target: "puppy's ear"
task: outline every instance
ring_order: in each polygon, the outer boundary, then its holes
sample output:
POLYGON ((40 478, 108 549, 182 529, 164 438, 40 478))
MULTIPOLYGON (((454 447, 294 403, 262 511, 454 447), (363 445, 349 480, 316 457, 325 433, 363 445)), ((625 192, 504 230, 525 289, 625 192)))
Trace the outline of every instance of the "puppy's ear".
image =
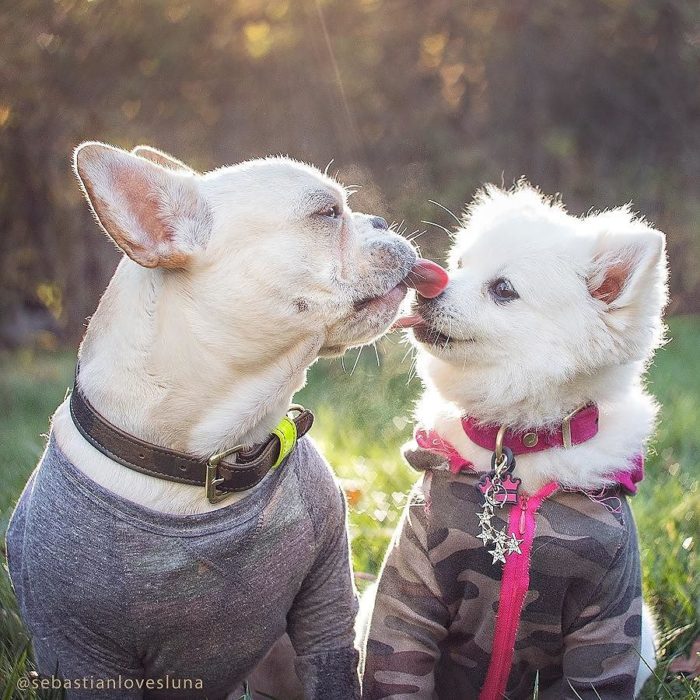
POLYGON ((156 148, 145 145, 140 145, 131 150, 133 154, 151 161, 164 167, 179 171, 191 173, 196 173, 193 169, 178 159, 156 148))
POLYGON ((602 317, 610 332, 618 337, 632 359, 644 359, 652 349, 661 342, 663 330, 661 315, 667 299, 667 267, 664 235, 633 216, 626 207, 590 217, 586 221, 594 227, 596 240, 587 283, 592 297, 600 302, 602 317))
POLYGON ((664 234, 633 218, 628 209, 624 208, 590 217, 597 231, 597 238, 588 283, 588 287, 593 297, 604 303, 611 310, 624 308, 643 300, 651 293, 663 293, 665 289, 666 273, 665 240, 664 234))
POLYGON ((133 260, 144 267, 184 268, 195 251, 204 247, 210 235, 212 222, 211 212, 199 189, 198 177, 193 173, 166 168, 127 152, 101 143, 89 142, 77 147, 74 156, 74 168, 98 222, 119 247, 133 260))

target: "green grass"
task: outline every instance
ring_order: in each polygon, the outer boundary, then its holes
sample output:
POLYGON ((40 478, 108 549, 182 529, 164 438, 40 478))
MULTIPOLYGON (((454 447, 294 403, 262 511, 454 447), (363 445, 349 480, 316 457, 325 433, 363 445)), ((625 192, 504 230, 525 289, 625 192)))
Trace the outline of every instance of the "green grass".
MULTIPOLYGON (((650 373, 649 387, 663 405, 662 418, 648 458, 647 477, 633 505, 639 528, 644 570, 645 594, 657 617, 661 642, 660 663, 645 690, 645 698, 700 698, 700 683, 669 672, 667 666, 677 655, 689 653, 691 644, 700 634, 700 572, 697 556, 700 537, 700 490, 698 485, 700 442, 700 318, 674 318, 670 323, 671 342, 659 353, 650 373)), ((350 522, 355 570, 371 574, 377 572, 407 493, 417 476, 400 460, 399 447, 411 434, 410 412, 421 388, 418 379, 408 380, 410 360, 400 361, 406 349, 392 337, 381 342, 379 367, 373 349, 365 349, 353 373, 354 353, 344 361, 320 362, 312 369, 308 386, 298 395, 298 400, 314 410, 318 419, 312 433, 341 478, 351 498, 350 522)), ((4 532, 13 503, 41 453, 49 417, 71 383, 73 354, 37 354, 26 351, 0 356, 0 469, 0 532, 4 532)), ((18 617, 5 571, 0 574, 0 697, 31 698, 30 693, 3 695, 10 673, 27 673, 29 662, 20 660, 28 642, 18 617)))

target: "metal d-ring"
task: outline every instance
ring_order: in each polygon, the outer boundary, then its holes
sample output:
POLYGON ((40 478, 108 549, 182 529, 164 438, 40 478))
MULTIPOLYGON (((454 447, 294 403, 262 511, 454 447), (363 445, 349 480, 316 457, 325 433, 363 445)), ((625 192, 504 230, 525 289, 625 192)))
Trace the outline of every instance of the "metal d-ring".
POLYGON ((491 455, 491 473, 494 477, 512 473, 515 467, 515 457, 511 449, 504 445, 502 455, 499 460, 495 452, 491 455))
POLYGON ((495 448, 496 461, 501 462, 503 455, 503 443, 506 430, 506 425, 501 425, 499 429, 496 437, 495 448))

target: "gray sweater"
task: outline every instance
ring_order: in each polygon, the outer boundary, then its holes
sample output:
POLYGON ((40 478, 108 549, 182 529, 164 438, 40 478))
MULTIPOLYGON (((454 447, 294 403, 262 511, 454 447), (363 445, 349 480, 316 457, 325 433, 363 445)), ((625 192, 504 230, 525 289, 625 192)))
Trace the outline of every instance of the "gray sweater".
POLYGON ((239 685, 281 635, 288 631, 297 653, 296 670, 309 700, 359 698, 353 630, 357 604, 351 574, 343 495, 329 468, 308 438, 301 439, 292 455, 247 498, 211 513, 183 516, 158 513, 117 496, 90 480, 64 456, 52 435, 42 460, 23 491, 6 533, 9 568, 23 619, 31 633, 39 672, 72 680, 88 678, 89 693, 74 689, 67 697, 179 697, 174 678, 195 680, 181 696, 220 698, 239 685), (98 679, 117 679, 121 687, 100 690, 98 679))

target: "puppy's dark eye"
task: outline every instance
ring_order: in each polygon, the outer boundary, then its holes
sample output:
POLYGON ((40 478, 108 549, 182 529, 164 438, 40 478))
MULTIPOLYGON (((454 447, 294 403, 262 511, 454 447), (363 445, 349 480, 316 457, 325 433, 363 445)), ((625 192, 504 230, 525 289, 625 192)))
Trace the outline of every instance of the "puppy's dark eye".
POLYGON ((496 303, 504 303, 512 301, 519 298, 519 295, 509 280, 504 278, 499 278, 490 283, 489 288, 489 292, 496 303))
POLYGON ((340 217, 342 213, 340 206, 336 204, 322 209, 316 212, 317 215, 333 219, 336 219, 340 217))

